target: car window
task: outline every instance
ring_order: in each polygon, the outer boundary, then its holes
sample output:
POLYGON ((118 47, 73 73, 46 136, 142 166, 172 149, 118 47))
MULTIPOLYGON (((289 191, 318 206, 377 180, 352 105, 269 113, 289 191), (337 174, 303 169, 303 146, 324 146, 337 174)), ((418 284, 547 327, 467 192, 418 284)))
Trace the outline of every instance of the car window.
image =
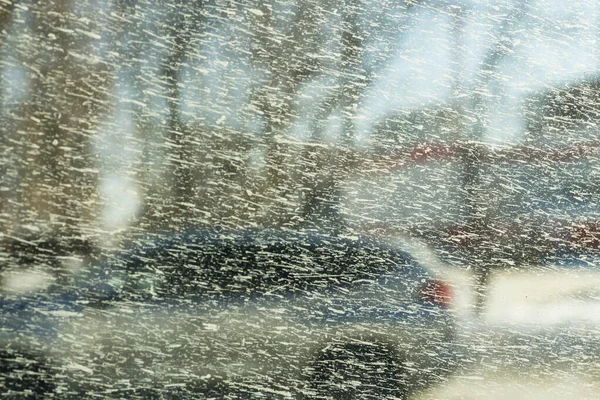
POLYGON ((250 236, 234 238, 220 243, 206 233, 184 239, 189 245, 181 246, 174 238, 159 239, 153 247, 124 256, 127 284, 122 288, 123 295, 133 298, 147 296, 190 299, 200 297, 210 299, 234 296, 250 299, 260 296, 280 296, 341 293, 351 297, 350 291, 385 290, 401 285, 405 287, 414 286, 407 290, 411 296, 422 278, 428 276, 421 266, 406 253, 388 248, 382 243, 365 241, 359 245, 351 241, 333 238, 287 236, 260 239, 260 232, 255 232, 250 236))
POLYGON ((600 5, 597 1, 521 0, 242 0, 0 0, 0 392, 11 398, 187 398, 476 399, 597 398, 600 261, 600 101, 599 32, 600 5))

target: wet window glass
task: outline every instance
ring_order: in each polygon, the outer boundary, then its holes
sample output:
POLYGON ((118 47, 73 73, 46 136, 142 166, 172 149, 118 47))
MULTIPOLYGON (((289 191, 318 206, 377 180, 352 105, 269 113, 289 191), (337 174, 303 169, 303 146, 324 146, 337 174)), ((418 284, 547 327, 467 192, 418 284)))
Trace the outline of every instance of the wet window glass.
POLYGON ((241 0, 0 0, 0 393, 8 398, 247 399, 478 399, 597 398, 600 339, 600 162, 600 47, 600 6, 596 1, 520 0, 241 0))

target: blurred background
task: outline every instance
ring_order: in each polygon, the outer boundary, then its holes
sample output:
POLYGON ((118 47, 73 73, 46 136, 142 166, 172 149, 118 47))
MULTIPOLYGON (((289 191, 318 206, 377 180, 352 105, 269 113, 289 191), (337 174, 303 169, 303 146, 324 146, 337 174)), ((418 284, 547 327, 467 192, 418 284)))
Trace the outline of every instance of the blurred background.
POLYGON ((599 49, 600 5, 597 1, 519 0, 403 0, 267 0, 263 1, 197 0, 30 1, 0 0, 0 196, 0 242, 3 285, 22 290, 58 279, 78 268, 89 254, 145 231, 182 229, 191 226, 345 227, 359 233, 416 236, 430 245, 465 285, 457 289, 469 293, 464 324, 477 333, 481 343, 472 343, 468 359, 481 374, 471 374, 468 366, 447 386, 455 398, 485 398, 460 392, 480 381, 486 395, 533 399, 535 393, 569 393, 572 398, 594 398, 597 349, 593 343, 600 316, 597 265, 600 179, 598 120, 600 113, 599 49), (518 395, 501 391, 519 384, 523 370, 532 371, 518 395), (522 345, 534 352, 522 366, 515 356, 523 353, 522 345), (485 369, 485 355, 498 355, 485 369), (567 385, 551 391, 546 383, 563 384, 567 385))

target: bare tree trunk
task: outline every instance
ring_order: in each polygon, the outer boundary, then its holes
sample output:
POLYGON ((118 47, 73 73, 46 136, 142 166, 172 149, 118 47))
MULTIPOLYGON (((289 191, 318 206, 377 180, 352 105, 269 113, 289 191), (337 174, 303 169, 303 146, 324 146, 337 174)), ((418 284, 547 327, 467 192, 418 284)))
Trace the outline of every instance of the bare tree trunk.
MULTIPOLYGON (((342 136, 339 143, 333 148, 307 147, 303 155, 305 171, 301 180, 305 194, 301 214, 303 219, 319 226, 341 228, 341 218, 339 214, 339 205, 341 193, 340 185, 351 173, 356 163, 354 157, 355 121, 362 92, 367 85, 368 77, 361 64, 364 50, 364 44, 369 32, 360 29, 361 0, 345 0, 340 6, 344 11, 340 27, 341 42, 339 67, 340 75, 340 88, 336 94, 325 101, 322 107, 324 119, 337 109, 342 113, 342 136)), ((321 128, 317 126, 311 138, 315 142, 320 142, 322 138, 321 128)))
MULTIPOLYGON (((16 190, 18 198, 14 205, 15 231, 21 231, 29 227, 68 236, 94 235, 90 225, 96 220, 98 201, 96 192, 98 172, 91 140, 98 120, 106 106, 107 84, 109 80, 107 65, 96 59, 93 54, 93 39, 77 33, 81 28, 75 22, 76 15, 69 0, 59 0, 51 2, 39 2, 32 8, 33 24, 33 35, 28 56, 23 62, 29 68, 30 92, 29 97, 13 117, 14 132, 10 132, 14 151, 18 154, 18 186, 16 190)), ((85 26, 93 37, 99 33, 102 21, 85 26)))
POLYGON ((2 220, 8 224, 3 231, 9 247, 21 255, 27 253, 37 264, 50 268, 58 275, 62 275, 62 267, 53 256, 91 252, 90 242, 94 242, 99 233, 97 222, 101 200, 97 194, 99 171, 93 140, 99 120, 107 111, 111 78, 109 62, 100 56, 101 39, 108 21, 101 15, 94 14, 95 4, 76 4, 69 0, 34 2, 30 8, 31 24, 26 51, 17 48, 13 57, 25 67, 27 94, 26 98, 5 116, 3 137, 7 138, 6 151, 12 155, 10 169, 13 173, 5 188, 10 188, 9 197, 2 207, 2 220), (22 244, 28 244, 27 251, 23 250, 22 244))
POLYGON ((170 222, 181 225, 189 225, 194 211, 187 204, 193 204, 195 183, 194 178, 194 165, 197 156, 190 145, 190 136, 192 132, 185 127, 181 119, 181 71, 193 34, 198 32, 200 28, 200 22, 199 13, 201 9, 201 3, 190 6, 188 2, 177 0, 174 4, 175 8, 169 22, 170 30, 171 50, 164 62, 162 68, 163 77, 167 91, 169 115, 167 125, 167 139, 173 150, 170 155, 169 183, 171 187, 170 209, 167 214, 170 222))
MULTIPOLYGON (((12 199, 12 195, 9 191, 11 177, 9 171, 10 166, 9 153, 0 161, 0 186, 2 186, 2 190, 0 190, 0 232, 7 232, 11 223, 9 215, 11 207, 9 203, 12 199)), ((6 51, 4 44, 7 40, 8 32, 12 19, 15 3, 10 1, 8 4, 0 3, 0 51, 6 51)), ((0 109, 0 115, 3 119, 0 128, 0 144, 3 149, 10 149, 10 144, 9 135, 10 127, 5 115, 6 109, 0 109)), ((0 107, 6 107, 5 100, 5 88, 0 83, 0 107)), ((0 69, 6 64, 8 60, 0 60, 0 69)))
POLYGON ((265 2, 260 9, 260 15, 256 21, 254 63, 268 73, 270 77, 260 89, 256 91, 255 97, 265 118, 263 145, 266 151, 266 176, 265 185, 261 190, 267 212, 262 223, 266 225, 278 225, 288 222, 298 211, 288 206, 293 203, 292 197, 298 188, 298 184, 295 180, 296 170, 299 166, 298 159, 293 158, 297 150, 284 143, 290 126, 295 95, 299 86, 318 71, 319 61, 314 55, 320 50, 323 40, 319 30, 321 29, 319 11, 322 7, 320 2, 313 0, 297 0, 297 10, 287 32, 278 31, 275 27, 273 7, 265 2), (272 37, 274 33, 278 34, 277 41, 272 37))
POLYGON ((5 3, 4 2, 0 4, 0 33, 4 32, 7 28, 12 18, 12 14, 15 7, 15 2, 11 2, 5 3))
MULTIPOLYGON (((167 114, 164 123, 159 117, 153 118, 145 110, 137 109, 133 116, 136 128, 134 134, 140 139, 142 154, 137 183, 143 195, 141 207, 136 224, 138 229, 164 229, 168 227, 178 227, 189 224, 193 215, 193 205, 197 186, 194 167, 199 156, 192 145, 194 132, 183 123, 181 116, 182 72, 190 50, 190 43, 201 28, 203 3, 199 0, 191 1, 176 0, 169 2, 163 11, 167 13, 166 17, 157 23, 156 29, 164 35, 162 43, 169 50, 165 53, 148 51, 149 41, 157 39, 144 36, 140 31, 141 26, 135 26, 133 36, 123 43, 120 50, 126 54, 122 56, 120 68, 131 79, 135 98, 149 109, 152 96, 165 96, 167 109, 167 114), (151 55, 155 56, 159 53, 160 70, 156 77, 148 75, 139 61, 140 57, 151 55), (162 88, 157 90, 155 86, 147 84, 159 77, 162 88), (145 88, 149 89, 150 96, 146 94, 145 88)), ((121 8, 125 19, 132 21, 142 20, 147 17, 151 22, 154 17, 147 14, 156 12, 156 3, 134 8, 124 3, 121 8), (128 15, 128 10, 135 11, 136 15, 128 15)))
MULTIPOLYGON (((493 222, 486 206, 485 189, 481 187, 481 173, 484 166, 482 162, 483 158, 475 145, 464 149, 463 154, 464 176, 463 185, 465 199, 467 224, 479 236, 477 248, 472 249, 471 263, 475 271, 477 296, 476 303, 476 308, 479 313, 484 311, 489 280, 493 270, 499 267, 493 253, 502 245, 495 240, 497 235, 492 227, 493 222)), ((497 35, 500 39, 494 44, 482 61, 481 72, 477 75, 479 79, 468 88, 471 92, 469 102, 465 108, 476 119, 472 125, 467 127, 466 139, 477 143, 483 139, 485 124, 486 109, 481 92, 487 89, 501 61, 510 54, 515 42, 513 38, 516 33, 515 29, 527 15, 527 10, 530 4, 530 0, 522 0, 513 6, 512 12, 504 16, 502 25, 498 29, 497 35)))

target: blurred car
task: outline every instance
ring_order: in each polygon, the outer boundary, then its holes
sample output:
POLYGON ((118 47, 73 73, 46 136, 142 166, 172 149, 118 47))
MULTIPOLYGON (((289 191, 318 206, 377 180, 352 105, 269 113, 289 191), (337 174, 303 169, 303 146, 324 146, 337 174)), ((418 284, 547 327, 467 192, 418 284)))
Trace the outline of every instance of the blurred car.
POLYGON ((452 349, 456 334, 455 321, 451 311, 452 293, 450 286, 398 245, 376 237, 355 237, 309 232, 262 230, 239 231, 197 230, 181 233, 149 235, 120 252, 106 257, 75 280, 70 290, 24 296, 1 295, 0 338, 2 353, 0 384, 10 393, 28 393, 66 397, 88 396, 133 398, 194 398, 200 395, 209 398, 353 398, 403 398, 449 373, 455 364, 452 349))

